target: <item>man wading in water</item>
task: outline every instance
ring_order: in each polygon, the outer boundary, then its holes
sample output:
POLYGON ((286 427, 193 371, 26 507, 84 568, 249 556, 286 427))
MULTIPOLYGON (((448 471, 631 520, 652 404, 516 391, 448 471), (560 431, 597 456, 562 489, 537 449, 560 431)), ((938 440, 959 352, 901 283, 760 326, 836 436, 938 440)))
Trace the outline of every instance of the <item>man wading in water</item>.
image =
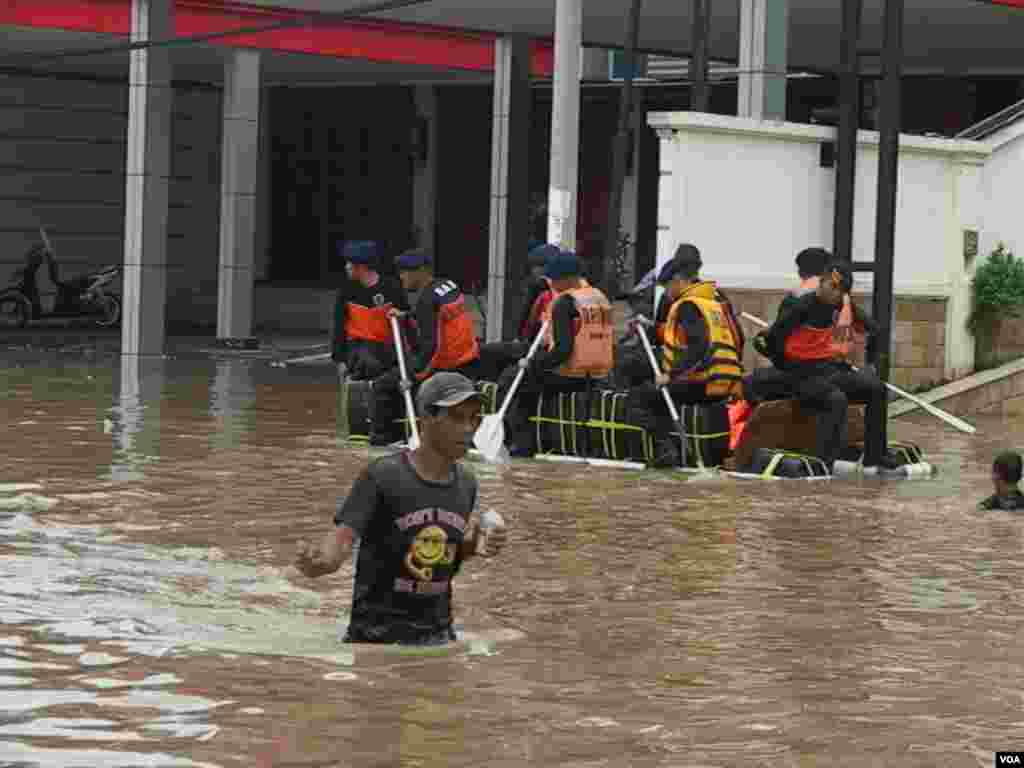
MULTIPOLYGON (((313 578, 336 572, 351 552, 354 540, 359 538, 352 611, 345 642, 439 645, 455 640, 451 612, 451 583, 464 561, 476 555, 480 527, 469 522, 477 499, 477 481, 470 471, 459 463, 469 448, 481 420, 481 398, 471 381, 458 373, 440 372, 423 382, 417 396, 421 433, 420 448, 374 460, 361 474, 334 517, 334 527, 315 549, 300 541, 294 565, 303 575, 313 578)), ((489 531, 482 542, 483 556, 493 556, 503 548, 507 537, 503 526, 489 531)))

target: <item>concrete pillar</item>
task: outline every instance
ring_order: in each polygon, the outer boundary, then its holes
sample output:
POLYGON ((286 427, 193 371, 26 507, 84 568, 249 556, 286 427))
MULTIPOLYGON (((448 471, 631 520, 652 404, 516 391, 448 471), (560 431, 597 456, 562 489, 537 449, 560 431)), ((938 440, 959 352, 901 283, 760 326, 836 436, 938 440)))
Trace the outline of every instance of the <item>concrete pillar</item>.
POLYGON ((414 96, 418 119, 425 122, 416 126, 419 131, 422 124, 425 132, 419 137, 423 144, 421 151, 425 151, 425 162, 416 168, 414 179, 413 208, 413 219, 417 234, 417 246, 432 248, 435 242, 437 178, 437 131, 438 127, 437 114, 438 108, 437 87, 432 85, 415 85, 414 96))
POLYGON ((548 205, 548 241, 571 250, 576 250, 576 239, 580 103, 580 77, 582 61, 582 35, 583 19, 582 0, 556 0, 556 12, 550 164, 550 181, 548 205))
POLYGON ((271 107, 270 88, 262 91, 260 102, 259 173, 256 204, 257 216, 254 251, 254 280, 268 280, 270 276, 270 268, 272 233, 272 202, 271 187, 273 162, 270 124, 271 107))
POLYGON ((784 120, 786 113, 786 81, 788 25, 788 0, 740 0, 740 26, 738 102, 738 116, 764 120, 784 120))
POLYGON ((222 164, 217 336, 219 341, 243 340, 252 337, 257 189, 259 170, 260 56, 258 51, 240 50, 226 54, 223 100, 222 164))
POLYGON ((520 300, 520 284, 524 276, 529 224, 528 195, 528 161, 531 100, 529 66, 529 41, 521 36, 496 40, 492 148, 492 160, 486 340, 491 342, 514 338, 517 330, 515 326, 520 300))
POLYGON ((640 276, 636 274, 636 244, 639 238, 640 218, 639 200, 640 182, 640 157, 642 142, 642 133, 646 128, 644 121, 645 108, 641 91, 637 98, 632 119, 632 145, 631 152, 632 160, 627 175, 624 179, 620 220, 620 226, 623 232, 629 235, 632 245, 626 255, 625 273, 623 277, 622 286, 623 290, 629 290, 640 276))
POLYGON ((973 373, 975 360, 975 337, 967 331, 966 323, 971 307, 971 283, 979 256, 968 253, 967 240, 973 238, 974 249, 979 244, 983 213, 982 169, 986 159, 976 156, 961 156, 953 165, 953 213, 948 237, 949 245, 946 258, 949 295, 946 311, 944 376, 948 379, 957 379, 973 373))
MULTIPOLYGON (((163 47, 130 51, 129 88, 129 115, 127 135, 122 351, 126 355, 158 355, 163 353, 165 336, 168 194, 170 166, 173 87, 169 48, 163 47)), ((173 0, 133 0, 131 10, 131 38, 133 42, 173 37, 173 0)))

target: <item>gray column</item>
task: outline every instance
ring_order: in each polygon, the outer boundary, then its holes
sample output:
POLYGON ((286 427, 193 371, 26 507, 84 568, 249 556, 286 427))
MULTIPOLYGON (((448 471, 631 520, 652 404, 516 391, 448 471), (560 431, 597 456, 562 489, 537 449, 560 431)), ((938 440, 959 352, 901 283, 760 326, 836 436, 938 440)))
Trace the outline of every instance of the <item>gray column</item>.
POLYGON ((486 341, 491 342, 514 338, 517 331, 515 324, 520 302, 520 283, 524 275, 529 223, 528 198, 528 161, 531 96, 529 82, 529 41, 524 38, 500 38, 495 44, 494 98, 492 140, 491 212, 490 217, 486 341))
POLYGON ((248 339, 252 336, 255 259, 256 184, 259 173, 260 56, 257 51, 241 50, 229 54, 225 64, 225 79, 223 93, 222 169, 221 186, 220 249, 217 338, 225 341, 248 339))
POLYGON ((784 120, 786 112, 786 83, 788 24, 788 0, 740 0, 740 26, 738 102, 738 116, 765 120, 784 120))
POLYGON ((550 165, 550 183, 548 205, 548 240, 573 251, 576 247, 580 102, 580 84, 583 14, 582 0, 556 0, 556 13, 550 165))
POLYGON ((414 186, 413 204, 414 212, 414 221, 417 232, 417 246, 433 248, 435 240, 437 173, 437 85, 420 85, 415 87, 414 95, 418 120, 423 120, 426 130, 422 138, 424 145, 420 150, 426 152, 425 162, 417 167, 413 182, 414 186))
POLYGON ((272 234, 271 213, 272 203, 270 194, 272 174, 271 133, 269 129, 271 109, 271 91, 267 89, 261 92, 260 107, 260 124, 264 129, 260 131, 259 144, 260 159, 259 164, 260 173, 256 186, 257 191, 256 208, 256 223, 254 253, 254 280, 268 280, 270 276, 270 267, 272 234))
MULTIPOLYGON (((127 137, 122 352, 126 355, 158 355, 163 353, 165 334, 168 192, 170 165, 173 90, 169 48, 163 47, 130 51, 129 92, 129 116, 127 137)), ((167 38, 173 35, 173 0, 132 0, 131 37, 133 42, 167 38)))

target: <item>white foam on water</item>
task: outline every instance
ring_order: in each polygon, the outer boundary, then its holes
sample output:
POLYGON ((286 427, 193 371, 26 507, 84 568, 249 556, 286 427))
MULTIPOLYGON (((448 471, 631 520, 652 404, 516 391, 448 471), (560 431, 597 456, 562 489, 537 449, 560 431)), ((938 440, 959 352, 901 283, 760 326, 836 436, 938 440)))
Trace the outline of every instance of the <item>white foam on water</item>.
POLYGON ((70 668, 65 665, 29 661, 6 657, 0 657, 0 670, 38 669, 59 670, 66 670, 70 668))
POLYGON ((74 655, 81 654, 84 650, 84 646, 80 645, 45 644, 44 644, 36 646, 35 647, 57 654, 64 655, 74 655))
POLYGON ((0 637, 0 647, 5 647, 20 646, 24 644, 24 638, 17 636, 7 636, 3 637, 0 637))
POLYGON ((163 753, 138 753, 92 749, 67 750, 38 747, 13 742, 4 745, 5 759, 9 758, 20 764, 31 764, 46 768, 50 766, 62 768, 222 768, 222 766, 207 762, 197 762, 163 753))
POLYGON ((245 707, 238 710, 239 714, 253 715, 257 715, 264 714, 265 710, 259 707, 245 707))
POLYGON ((30 721, 0 726, 0 736, 18 736, 38 738, 63 738, 81 741, 114 741, 135 742, 148 740, 134 731, 121 731, 99 730, 104 727, 119 726, 112 721, 87 719, 39 718, 30 721))
POLYGON ((50 509, 59 503, 60 499, 29 493, 22 493, 10 498, 0 498, 0 510, 10 509, 13 510, 19 510, 26 509, 34 511, 45 511, 50 509))
POLYGON ((36 683, 36 679, 31 677, 5 676, 0 675, 0 688, 27 685, 36 683))
POLYGON ((119 688, 135 688, 158 687, 183 682, 183 679, 173 674, 165 673, 163 674, 151 675, 139 680, 127 680, 111 678, 84 678, 83 681, 98 688, 108 689, 119 688))
POLYGON ((81 666, 88 667, 110 666, 126 661, 130 661, 130 657, 116 656, 111 655, 101 652, 88 652, 83 654, 79 657, 78 661, 81 666))
POLYGON ((22 491, 29 491, 42 490, 43 486, 36 483, 0 483, 0 493, 10 493, 22 491))

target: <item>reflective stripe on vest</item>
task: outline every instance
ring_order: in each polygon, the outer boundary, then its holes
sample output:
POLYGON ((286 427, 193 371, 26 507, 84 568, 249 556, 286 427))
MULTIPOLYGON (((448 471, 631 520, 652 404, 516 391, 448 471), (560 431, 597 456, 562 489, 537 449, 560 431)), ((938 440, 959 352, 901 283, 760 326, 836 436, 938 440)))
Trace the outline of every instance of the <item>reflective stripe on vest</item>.
MULTIPOLYGON (((571 378, 582 378, 587 377, 606 378, 614 366, 612 307, 606 296, 582 280, 580 286, 565 292, 574 299, 579 316, 574 322, 574 335, 573 348, 569 359, 554 372, 561 376, 571 378)), ((546 346, 549 351, 554 348, 554 329, 549 321, 546 333, 546 346)), ((546 308, 545 318, 550 320, 554 300, 546 308)))
POLYGON ((392 343, 391 336, 391 331, 388 313, 393 306, 390 302, 370 308, 353 302, 348 302, 345 309, 345 322, 344 326, 347 339, 352 340, 363 340, 388 344, 392 343))
POLYGON ((708 350, 703 360, 681 377, 685 382, 704 383, 706 396, 716 398, 740 393, 743 370, 740 353, 737 347, 737 335, 724 304, 717 299, 717 292, 714 283, 702 282, 687 288, 671 306, 665 325, 664 342, 662 349, 662 367, 664 372, 670 373, 686 352, 687 342, 684 330, 679 326, 679 314, 684 304, 690 303, 697 308, 704 322, 708 338, 708 350))

